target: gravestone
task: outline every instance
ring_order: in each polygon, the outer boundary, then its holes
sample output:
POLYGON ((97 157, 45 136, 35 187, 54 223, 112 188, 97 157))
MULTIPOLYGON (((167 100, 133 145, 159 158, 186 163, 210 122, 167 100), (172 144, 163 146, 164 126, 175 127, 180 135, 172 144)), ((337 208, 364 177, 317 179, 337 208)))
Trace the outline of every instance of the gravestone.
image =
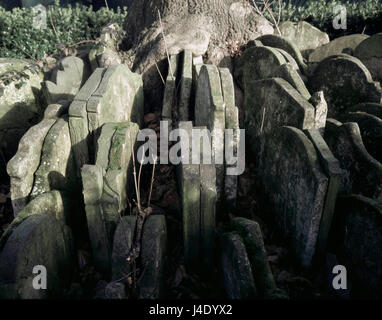
POLYGON ((221 261, 223 276, 223 280, 226 293, 229 299, 249 299, 257 297, 258 293, 255 285, 255 281, 253 277, 253 273, 249 259, 247 255, 246 249, 242 239, 237 233, 231 232, 227 233, 220 234, 221 261))
MULTIPOLYGON (((225 139, 225 144, 226 148, 232 148, 233 157, 238 157, 238 150, 240 141, 240 137, 239 110, 235 103, 235 91, 233 79, 229 69, 225 68, 219 68, 220 77, 221 79, 223 99, 225 104, 225 128, 233 130, 232 135, 232 141, 225 139)), ((227 163, 227 157, 225 160, 226 164, 225 166, 224 189, 224 198, 226 203, 234 207, 236 206, 237 196, 237 182, 238 180, 237 175, 228 175, 227 172, 228 169, 234 165, 227 163)))
POLYGON ((329 43, 329 37, 327 33, 323 32, 317 28, 310 24, 305 21, 300 21, 296 23, 290 21, 286 21, 280 24, 279 28, 283 37, 294 43, 304 56, 308 56, 309 53, 318 47, 329 43))
POLYGON ((42 215, 36 214, 29 217, 14 230, 9 238, 2 251, 0 257, 0 295, 2 298, 15 299, 35 299, 58 298, 63 296, 63 289, 67 287, 70 283, 73 271, 75 265, 73 241, 70 229, 61 222, 48 215, 42 215), (35 266, 45 266, 47 274, 47 290, 37 290, 33 288, 33 279, 37 276, 33 272, 35 266))
POLYGON ((259 138, 263 135, 272 135, 277 128, 287 125, 296 127, 303 130, 315 128, 315 108, 302 97, 289 83, 282 79, 277 78, 256 81, 253 85, 248 87, 245 93, 244 108, 244 120, 251 147, 256 154, 258 154, 260 146, 259 138))
POLYGON ((341 216, 342 223, 341 228, 336 232, 341 234, 341 244, 343 249, 341 253, 344 263, 348 269, 349 277, 361 286, 364 298, 374 298, 382 296, 382 256, 380 248, 382 241, 382 207, 381 202, 359 195, 353 195, 340 198, 337 205, 337 214, 341 216))
POLYGON ((195 100, 195 126, 206 126, 208 130, 210 130, 212 137, 212 160, 216 167, 216 184, 218 201, 221 201, 224 193, 224 129, 226 128, 225 117, 225 106, 219 70, 216 66, 210 65, 203 65, 200 72, 195 100))
POLYGON ((178 110, 179 114, 179 121, 186 121, 190 120, 191 108, 191 97, 193 81, 193 59, 192 52, 188 50, 184 50, 181 55, 182 68, 182 72, 180 80, 180 93, 178 110))
POLYGON ((246 248, 247 255, 250 262, 252 271, 258 294, 264 298, 271 297, 273 293, 277 290, 277 287, 269 263, 263 240, 262 233, 259 225, 257 222, 243 218, 235 218, 230 221, 230 227, 240 235, 246 248))
POLYGON ((25 220, 30 216, 36 214, 45 215, 49 215, 54 217, 67 225, 71 225, 71 212, 68 205, 68 200, 66 196, 61 192, 57 191, 51 191, 40 195, 36 198, 28 203, 12 221, 8 227, 2 235, 0 239, 0 251, 4 246, 6 242, 14 230, 25 220))
POLYGON ((382 33, 378 33, 366 39, 359 44, 354 51, 354 55, 362 61, 368 69, 375 80, 382 82, 382 65, 381 67, 382 59, 382 33))
POLYGON ((254 46, 244 51, 242 55, 235 60, 234 71, 234 76, 241 89, 245 90, 247 87, 252 85, 254 81, 269 78, 278 70, 280 66, 286 63, 284 56, 274 48, 263 46, 254 46))
POLYGON ((29 196, 32 190, 34 181, 34 175, 40 165, 41 153, 43 146, 44 140, 49 131, 56 121, 55 119, 44 119, 43 121, 29 129, 20 141, 17 153, 8 163, 7 168, 7 172, 11 179, 11 196, 14 214, 16 217, 29 201, 29 196))
POLYGON ((295 43, 282 36, 271 34, 266 34, 256 39, 256 40, 261 42, 264 46, 267 46, 284 50, 290 54, 295 60, 303 73, 305 73, 307 69, 307 66, 302 56, 301 52, 298 48, 295 43))
POLYGON ((330 149, 336 158, 340 161, 340 165, 344 172, 341 182, 340 193, 345 194, 359 194, 376 199, 382 199, 382 164, 373 158, 367 151, 363 143, 359 127, 356 123, 347 123, 343 124, 333 119, 328 119, 325 130, 324 138, 330 149))
MULTIPOLYGON (((201 253, 200 244, 200 207, 201 203, 200 184, 200 166, 197 164, 188 164, 182 163, 177 166, 180 191, 182 205, 183 227, 184 251, 185 263, 191 266, 195 266, 199 263, 200 251, 201 253)), ((186 131, 190 140, 182 142, 184 146, 190 148, 191 151, 192 122, 179 122, 179 129, 186 131)))
POLYGON ((370 114, 361 112, 357 112, 355 113, 352 112, 343 114, 338 119, 343 122, 354 122, 358 124, 363 142, 368 153, 378 161, 382 164, 382 120, 379 118, 370 114))
POLYGON ((41 153, 40 165, 34 175, 34 182, 30 197, 32 200, 39 195, 52 190, 73 191, 76 187, 74 163, 73 155, 71 151, 72 146, 70 136, 67 115, 59 119, 51 128, 45 138, 41 153))
POLYGON ((343 172, 340 166, 338 159, 336 159, 323 138, 321 130, 315 129, 311 129, 304 131, 314 146, 323 171, 329 179, 326 196, 324 200, 324 205, 316 247, 316 256, 318 260, 323 258, 327 249, 329 234, 332 224, 334 215, 334 211, 342 177, 343 176, 343 172))
POLYGON ((164 95, 163 99, 162 114, 162 120, 167 121, 169 125, 169 129, 171 129, 172 123, 173 114, 173 110, 177 102, 177 93, 176 80, 178 68, 181 68, 179 61, 179 55, 171 55, 168 67, 168 74, 166 80, 164 95))
POLYGON ((374 103, 362 103, 351 107, 346 110, 348 112, 362 112, 367 113, 374 116, 379 117, 377 118, 382 119, 382 104, 374 103))
POLYGON ((370 36, 363 34, 353 34, 351 35, 343 36, 335 39, 326 44, 324 44, 316 48, 309 56, 309 62, 319 62, 326 58, 330 56, 339 54, 344 53, 344 49, 354 51, 359 44, 370 36))
POLYGON ((112 261, 112 280, 114 281, 122 279, 125 281, 131 272, 131 266, 127 263, 127 259, 132 243, 134 234, 136 219, 134 216, 125 216, 121 218, 121 219, 117 227, 113 238, 112 261))
POLYGON ((167 233, 166 220, 164 215, 152 215, 147 218, 144 225, 142 237, 142 243, 141 260, 143 269, 141 278, 138 284, 139 286, 139 299, 148 299, 152 300, 159 299, 163 293, 164 283, 164 271, 167 243, 167 233))
POLYGON ((275 218, 280 230, 288 242, 302 267, 309 269, 312 265, 312 260, 316 249, 329 181, 322 169, 314 146, 301 130, 291 127, 273 128, 272 135, 269 135, 262 146, 259 168, 259 176, 275 213, 275 218))
POLYGON ((74 56, 68 56, 61 60, 53 70, 50 80, 43 82, 43 93, 48 104, 52 104, 62 100, 67 100, 72 101, 82 86, 89 76, 90 71, 88 70, 86 65, 82 59, 74 56))
POLYGON ((96 265, 103 273, 108 274, 111 267, 113 236, 122 212, 128 207, 128 198, 131 194, 132 168, 132 151, 136 149, 136 139, 139 129, 137 124, 133 123, 125 123, 107 123, 103 125, 96 149, 96 162, 94 166, 90 165, 83 166, 82 173, 83 190, 88 227, 93 253, 96 265))
POLYGON ((105 73, 106 69, 101 68, 97 68, 82 87, 74 99, 69 108, 69 124, 70 132, 73 148, 74 157, 76 162, 77 170, 77 175, 80 176, 80 171, 83 165, 88 163, 90 159, 89 148, 88 144, 91 142, 88 140, 89 128, 87 110, 87 102, 99 86, 105 73))
POLYGON ((309 81, 311 89, 315 91, 323 91, 326 100, 328 104, 328 116, 334 118, 341 114, 345 110, 349 107, 362 102, 374 102, 381 103, 382 99, 382 90, 380 84, 373 81, 370 73, 359 59, 346 55, 338 55, 329 57, 320 62, 309 81))

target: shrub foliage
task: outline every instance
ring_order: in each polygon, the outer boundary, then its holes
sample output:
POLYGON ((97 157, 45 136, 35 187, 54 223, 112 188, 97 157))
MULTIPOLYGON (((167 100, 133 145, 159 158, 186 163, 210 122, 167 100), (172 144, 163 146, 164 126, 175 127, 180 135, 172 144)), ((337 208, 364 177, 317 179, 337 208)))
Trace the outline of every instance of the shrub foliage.
POLYGON ((95 12, 91 6, 89 7, 80 5, 64 7, 60 7, 58 0, 54 5, 47 7, 46 29, 33 28, 33 23, 37 13, 29 8, 16 8, 11 11, 7 11, 0 6, 0 57, 17 58, 32 58, 38 60, 48 55, 58 52, 58 43, 65 46, 73 44, 83 40, 94 40, 99 36, 103 27, 109 23, 115 22, 122 24, 126 15, 126 9, 118 9, 115 11, 103 8, 95 12))

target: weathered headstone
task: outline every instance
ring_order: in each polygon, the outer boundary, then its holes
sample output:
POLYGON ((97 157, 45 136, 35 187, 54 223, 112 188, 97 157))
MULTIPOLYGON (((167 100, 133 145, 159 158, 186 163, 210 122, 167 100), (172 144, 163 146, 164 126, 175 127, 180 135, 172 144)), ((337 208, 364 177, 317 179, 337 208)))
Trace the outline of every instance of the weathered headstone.
POLYGON ((328 119, 325 130, 324 138, 330 149, 334 155, 340 162, 341 168, 345 171, 341 182, 340 192, 343 194, 359 194, 376 199, 382 199, 382 164, 373 158, 367 151, 363 143, 360 132, 359 127, 356 123, 347 123, 343 124, 335 120, 328 119))
POLYGON ((186 50, 181 53, 182 71, 180 82, 180 94, 178 108, 179 117, 179 121, 186 121, 190 120, 191 106, 191 97, 193 81, 193 59, 191 51, 186 50))
POLYGON ((127 264, 127 259, 132 243, 133 239, 136 220, 135 216, 124 216, 120 221, 116 229, 113 239, 112 264, 112 280, 116 281, 128 277, 131 271, 131 265, 127 264))
POLYGON ((162 119, 167 122, 168 120, 169 128, 171 128, 173 115, 173 111, 174 107, 177 103, 177 95, 176 78, 178 70, 180 67, 179 59, 179 55, 172 55, 169 62, 168 69, 168 74, 166 80, 163 102, 162 113, 162 119))
POLYGON ((343 113, 338 119, 343 122, 354 122, 358 124, 363 142, 365 146, 368 153, 381 163, 382 163, 382 120, 374 116, 367 113, 359 112, 343 113))
POLYGON ((72 146, 70 136, 67 115, 59 119, 51 128, 45 138, 41 154, 40 164, 34 175, 34 182, 30 197, 32 199, 41 194, 53 190, 69 191, 73 189, 76 183, 75 178, 74 160, 71 150, 72 146))
POLYGON ((323 138, 323 137, 319 129, 310 129, 305 132, 307 136, 314 146, 322 168, 329 180, 327 190, 326 196, 324 200, 324 206, 319 231, 316 247, 316 256, 318 260, 323 258, 327 248, 329 234, 332 224, 335 206, 340 186, 343 171, 341 170, 339 161, 336 159, 323 138))
POLYGON ((27 204, 12 221, 11 223, 3 234, 0 239, 0 252, 1 250, 12 233, 25 219, 32 215, 38 214, 43 215, 49 215, 54 217, 58 220, 68 225, 72 222, 70 214, 72 213, 68 210, 67 205, 68 200, 62 192, 56 191, 52 191, 40 195, 36 198, 27 204))
POLYGON ((250 299, 256 297, 258 293, 255 284, 253 273, 249 259, 247 255, 246 249, 242 239, 237 233, 230 232, 220 235, 221 260, 224 285, 228 299, 250 299))
POLYGON ((382 99, 382 90, 380 84, 373 81, 370 73, 359 59, 346 55, 338 55, 329 57, 320 62, 309 81, 311 89, 315 91, 323 91, 326 100, 328 104, 328 116, 335 118, 350 106, 363 102, 374 102, 381 103, 382 99))
POLYGON ((250 262, 253 275, 258 293, 263 297, 271 297, 277 288, 269 263, 263 240, 262 233, 259 225, 257 222, 243 218, 235 218, 230 221, 231 228, 240 235, 246 248, 247 255, 250 262))
POLYGON ((289 243, 300 264, 306 268, 311 268, 312 260, 316 250, 317 241, 329 182, 321 167, 317 153, 313 145, 301 130, 291 127, 273 128, 273 134, 268 136, 263 145, 259 166, 259 174, 266 193, 275 211, 275 218, 281 231, 289 243))
POLYGON ((317 28, 310 24, 305 21, 299 21, 298 23, 294 23, 290 21, 286 21, 281 23, 279 27, 282 35, 296 45, 298 49, 302 52, 302 55, 307 56, 307 54, 318 47, 329 43, 329 37, 327 33, 323 32, 317 28))
POLYGON ((141 260, 143 269, 141 278, 139 282, 139 295, 140 299, 159 299, 163 293, 164 279, 164 271, 167 243, 167 233, 166 220, 164 215, 152 215, 147 218, 144 225, 142 237, 142 243, 141 260))
POLYGON ((380 248, 382 241, 382 203, 378 201, 358 195, 353 195, 340 198, 336 208, 337 214, 341 216, 342 225, 338 231, 343 237, 342 242, 343 250, 340 255, 344 260, 344 264, 348 270, 349 276, 361 286, 363 290, 364 297, 375 298, 382 296, 382 253, 380 248))
POLYGON ((43 90, 46 100, 48 104, 52 104, 64 99, 67 100, 72 101, 77 93, 78 93, 82 85, 87 79, 89 75, 89 71, 86 65, 83 60, 77 57, 73 56, 69 56, 60 61, 57 66, 52 73, 51 79, 43 83, 43 90))
POLYGON ((217 189, 218 201, 222 199, 224 187, 224 130, 226 126, 225 119, 225 107, 219 70, 216 66, 210 65, 203 65, 200 72, 195 100, 195 126, 206 126, 212 135, 212 158, 213 162, 216 166, 217 189))
POLYGON ((74 157, 76 162, 77 170, 77 175, 80 176, 80 171, 83 165, 89 163, 89 152, 88 139, 89 131, 87 111, 87 102, 92 95, 98 88, 104 75, 106 70, 102 68, 97 68, 88 79, 74 99, 69 108, 69 124, 70 132, 73 148, 74 157))
POLYGON ((354 55, 362 61, 368 69, 375 80, 382 82, 382 33, 378 33, 366 39, 359 44, 354 51, 354 55))
POLYGON ((11 179, 11 196, 14 214, 16 217, 29 201, 29 196, 32 190, 34 181, 34 175, 40 165, 41 153, 43 146, 44 140, 49 131, 56 121, 55 119, 45 119, 37 125, 29 129, 20 141, 18 151, 14 157, 8 162, 7 171, 11 179))
POLYGON ((305 73, 307 68, 307 66, 302 56, 301 52, 294 42, 291 41, 284 37, 277 35, 268 34, 260 37, 256 39, 266 46, 277 48, 284 50, 290 54, 296 61, 302 72, 305 73))
POLYGON ((364 112, 370 114, 379 118, 382 119, 382 104, 374 103, 362 103, 351 107, 346 110, 348 112, 364 112))
POLYGON ((243 90, 252 85, 254 81, 272 77, 278 68, 282 65, 286 63, 286 60, 281 53, 274 48, 263 46, 254 46, 244 51, 244 52, 239 58, 235 59, 235 64, 234 73, 235 79, 243 90))
POLYGON ((295 127, 303 130, 315 128, 315 108, 309 103, 287 82, 279 77, 273 79, 269 79, 257 81, 253 85, 248 87, 245 93, 244 110, 245 127, 252 147, 256 154, 259 150, 260 144, 259 138, 263 135, 272 135, 274 131, 278 128, 286 125, 295 127))
POLYGON ((357 46, 363 41, 370 36, 363 34, 352 34, 354 35, 349 35, 337 38, 333 40, 326 44, 320 46, 315 49, 309 56, 309 62, 319 62, 326 58, 330 56, 339 54, 344 53, 344 49, 351 49, 353 52, 357 46))
MULTIPOLYGON (((201 196, 200 191, 200 166, 197 164, 185 164, 181 163, 178 167, 178 177, 182 202, 183 228, 184 250, 184 255, 186 263, 192 266, 198 265, 201 250, 200 249, 200 200, 201 196)), ((190 140, 187 142, 183 142, 186 147, 187 144, 191 150, 192 122, 179 122, 179 129, 186 131, 190 140)))
POLYGON ((29 217, 13 231, 2 251, 0 257, 0 296, 3 298, 16 299, 34 299, 55 298, 62 297, 63 289, 70 284, 73 270, 75 265, 73 241, 70 229, 61 222, 50 216, 37 214, 29 217), (45 266, 47 274, 47 290, 36 290, 33 285, 36 274, 33 274, 35 266, 45 266))

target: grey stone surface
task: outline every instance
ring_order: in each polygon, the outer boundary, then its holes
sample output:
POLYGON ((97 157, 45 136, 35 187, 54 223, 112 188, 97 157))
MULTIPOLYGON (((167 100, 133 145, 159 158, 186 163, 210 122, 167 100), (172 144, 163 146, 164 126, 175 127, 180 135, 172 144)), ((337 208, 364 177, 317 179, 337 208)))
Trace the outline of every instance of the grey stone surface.
POLYGON ((353 34, 351 35, 343 36, 335 39, 326 44, 324 44, 316 48, 309 56, 309 62, 319 62, 326 58, 330 56, 339 54, 343 53, 345 49, 351 49, 353 52, 357 46, 363 41, 370 36, 363 34, 353 34))
POLYGON ((325 127, 328 111, 328 106, 323 93, 322 91, 318 91, 320 92, 316 92, 310 97, 309 102, 314 106, 315 110, 315 128, 320 129, 323 131, 325 127))
POLYGON ((225 106, 219 70, 216 66, 210 65, 203 65, 201 69, 196 92, 195 103, 195 126, 206 126, 212 135, 212 155, 213 163, 216 163, 216 170, 218 201, 221 201, 224 191, 224 164, 220 164, 219 162, 223 163, 224 155, 224 140, 225 118, 225 106))
POLYGON ((53 190, 71 191, 75 187, 76 183, 73 155, 71 151, 72 146, 70 136, 67 115, 59 119, 51 128, 45 138, 41 154, 40 164, 34 176, 34 182, 30 197, 32 199, 41 194, 53 190))
POLYGON ((242 239, 237 233, 230 232, 220 235, 221 260, 224 285, 227 296, 230 299, 250 299, 256 297, 258 293, 256 288, 255 281, 253 277, 253 273, 249 259, 247 255, 246 249, 242 239))
POLYGON ((69 225, 71 221, 70 212, 67 207, 67 203, 68 199, 66 197, 62 192, 56 191, 52 191, 40 195, 36 198, 28 203, 19 213, 12 221, 0 238, 0 251, 4 246, 6 242, 14 230, 26 219, 32 215, 38 214, 43 215, 49 215, 54 217, 58 220, 68 225, 69 225))
POLYGON ((62 99, 72 101, 89 76, 90 70, 87 69, 87 66, 82 59, 74 56, 68 56, 61 60, 53 71, 50 80, 43 82, 43 93, 48 104, 56 103, 62 99))
POLYGON ((340 193, 345 194, 359 194, 376 199, 382 199, 382 165, 367 152, 362 140, 359 127, 356 123, 347 123, 343 124, 335 120, 328 119, 325 131, 324 138, 333 154, 340 162, 341 168, 345 171, 341 181, 340 193))
POLYGON ((123 283, 119 282, 115 282, 113 283, 109 283, 105 288, 105 299, 119 300, 126 299, 127 299, 125 288, 125 286, 123 283))
POLYGON ((88 140, 89 130, 87 112, 86 106, 89 99, 99 86, 105 71, 103 68, 98 68, 91 75, 74 99, 69 108, 69 124, 70 132, 73 148, 73 152, 77 168, 77 175, 80 176, 80 171, 83 165, 88 163, 90 159, 88 140))
POLYGON ((382 33, 377 33, 361 42, 354 50, 354 55, 362 61, 368 69, 375 80, 382 82, 382 65, 381 67, 382 59, 382 33))
POLYGON ((179 121, 186 121, 190 120, 191 108, 191 97, 193 81, 193 59, 192 52, 188 50, 184 50, 182 54, 182 73, 180 81, 180 94, 178 110, 179 114, 179 121))
MULTIPOLYGON (((235 103, 235 91, 233 79, 229 69, 225 68, 219 68, 220 77, 221 79, 223 99, 225 104, 225 129, 233 129, 233 142, 225 140, 225 146, 233 149, 233 156, 236 157, 238 152, 238 148, 240 141, 240 133, 235 130, 240 130, 239 117, 239 110, 235 103)), ((224 179, 224 200, 234 206, 236 206, 237 194, 237 180, 238 180, 236 175, 227 175, 227 170, 231 165, 226 162, 225 169, 226 169, 224 179)))
POLYGON ((370 73, 359 59, 346 55, 338 55, 329 57, 320 62, 309 81, 310 88, 315 91, 323 91, 326 100, 328 104, 328 117, 335 118, 349 107, 362 102, 374 102, 381 103, 382 97, 382 90, 380 84, 373 81, 370 73))
POLYGON ((296 45, 299 50, 305 55, 318 47, 329 43, 329 38, 328 34, 322 31, 310 24, 305 21, 299 21, 298 23, 294 23, 290 21, 286 21, 281 23, 279 27, 282 35, 296 45))
POLYGON ((263 135, 272 135, 274 131, 278 128, 286 125, 295 127, 303 130, 308 129, 315 128, 315 108, 309 103, 287 82, 279 77, 273 79, 269 79, 257 81, 253 85, 248 87, 245 93, 244 110, 244 117, 245 127, 250 144, 256 154, 260 148, 260 142, 259 138, 263 135))
POLYGON ((345 111, 352 112, 364 112, 377 117, 380 119, 382 119, 382 104, 374 103, 363 103, 356 105, 349 108, 345 111))
POLYGON ((273 129, 273 134, 268 136, 263 145, 259 166, 259 177, 275 213, 275 220, 301 265, 305 268, 310 268, 312 264, 312 259, 315 253, 317 242, 329 181, 321 167, 317 153, 313 145, 300 129, 289 127, 282 127, 273 129))
POLYGON ((116 229, 113 240, 112 263, 112 280, 116 281, 125 277, 127 277, 132 270, 131 266, 127 262, 127 257, 131 247, 133 239, 136 220, 135 216, 124 216, 120 221, 116 229))
POLYGON ((168 66, 168 75, 167 75, 165 88, 163 100, 162 113, 162 119, 169 122, 169 129, 171 128, 173 115, 173 108, 174 110, 177 103, 177 97, 176 78, 178 70, 180 67, 179 59, 179 55, 172 55, 170 58, 170 63, 168 66))
POLYGON ((139 282, 139 299, 160 299, 163 293, 164 280, 164 271, 167 243, 167 233, 166 220, 164 215, 152 215, 147 218, 144 225, 142 239, 142 245, 141 258, 143 270, 141 278, 139 282))
POLYGON ((343 122, 354 122, 358 124, 363 142, 368 153, 378 161, 382 164, 382 120, 375 116, 362 112, 351 112, 340 115, 338 119, 343 122))
POLYGON ((268 260, 267 254, 265 248, 262 233, 259 225, 257 222, 243 218, 235 218, 230 221, 230 227, 240 235, 246 248, 247 255, 250 262, 253 275, 259 295, 266 298, 270 298, 277 288, 268 260))
POLYGON ((278 70, 280 66, 286 63, 286 60, 282 54, 274 48, 263 46, 254 46, 244 51, 242 55, 239 58, 235 59, 234 76, 241 89, 245 90, 248 87, 252 86, 254 81, 269 78, 278 70))
POLYGON ((339 161, 334 156, 322 136, 320 130, 316 129, 310 129, 305 132, 315 148, 323 171, 329 179, 326 196, 324 200, 324 205, 316 247, 316 256, 319 260, 323 257, 327 249, 329 233, 333 222, 334 211, 339 190, 342 176, 344 172, 341 169, 339 161))
MULTIPOLYGON (((201 196, 200 191, 200 166, 195 164, 180 164, 177 169, 182 205, 183 225, 184 255, 186 263, 191 266, 194 266, 198 264, 201 250, 200 247, 200 200, 201 196)), ((192 122, 179 122, 179 128, 188 132, 191 138, 192 122)), ((191 146, 190 141, 188 146, 191 146)))
POLYGON ((381 202, 358 195, 352 195, 338 199, 337 214, 341 216, 343 223, 337 231, 342 235, 341 242, 343 248, 341 255, 350 275, 350 277, 360 285, 363 290, 363 297, 375 299, 382 297, 382 256, 380 248, 382 241, 382 207, 381 202))
POLYGON ((61 222, 50 216, 37 214, 31 216, 16 228, 8 240, 3 249, 0 256, 0 295, 2 298, 15 299, 41 299, 62 297, 63 289, 69 285, 71 280, 73 269, 75 265, 74 258, 74 250, 72 237, 70 229, 61 222), (47 290, 35 290, 33 287, 33 280, 36 276, 33 272, 33 267, 42 265, 46 267, 47 275, 47 290))
POLYGON ((284 37, 278 35, 274 35, 268 34, 255 39, 261 42, 264 46, 267 46, 277 48, 284 50, 290 54, 296 61, 302 72, 305 73, 307 68, 307 66, 302 56, 301 52, 294 42, 291 41, 284 37))
POLYGON ((34 181, 34 175, 40 165, 41 153, 43 146, 44 140, 49 131, 56 121, 53 119, 45 119, 37 125, 30 128, 20 141, 17 153, 15 155, 8 163, 7 168, 7 172, 11 179, 11 197, 15 217, 25 206, 29 200, 29 196, 32 190, 34 181))

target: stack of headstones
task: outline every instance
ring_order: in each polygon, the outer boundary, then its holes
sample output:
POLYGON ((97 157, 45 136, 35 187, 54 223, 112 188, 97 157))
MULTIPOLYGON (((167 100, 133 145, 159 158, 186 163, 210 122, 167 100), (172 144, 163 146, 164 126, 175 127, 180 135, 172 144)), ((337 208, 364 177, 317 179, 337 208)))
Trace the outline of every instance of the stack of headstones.
POLYGON ((76 203, 79 199, 80 185, 75 175, 75 164, 72 152, 72 144, 69 127, 68 114, 68 109, 72 95, 80 89, 86 68, 81 59, 74 57, 62 59, 58 68, 66 66, 55 74, 56 84, 47 81, 60 95, 48 99, 51 103, 46 109, 42 120, 27 131, 21 140, 16 154, 7 165, 7 170, 11 180, 11 194, 15 218, 1 238, 0 273, 1 287, 5 290, 0 294, 6 298, 38 298, 59 297, 70 282, 73 270, 75 266, 73 235, 79 233, 80 212, 76 208, 76 203), (36 265, 46 267, 48 281, 47 290, 34 290, 33 285, 33 269, 36 265), (73 66, 81 81, 72 83, 73 66))
POLYGON ((237 176, 226 174, 234 163, 228 163, 223 159, 226 150, 231 157, 238 157, 240 139, 239 128, 239 111, 235 104, 235 98, 233 78, 229 70, 211 65, 204 65, 201 57, 192 57, 191 52, 186 51, 170 57, 170 64, 165 89, 162 113, 162 119, 170 124, 170 128, 179 128, 182 161, 177 168, 178 182, 182 199, 184 245, 184 256, 187 265, 195 270, 210 274, 216 264, 215 260, 220 262, 226 295, 231 298, 272 297, 281 297, 274 283, 273 276, 268 264, 260 228, 255 222, 244 219, 232 224, 238 233, 219 234, 216 230, 216 210, 218 201, 235 208, 237 193, 237 176), (191 161, 191 153, 194 157, 200 153, 200 164, 191 161), (225 129, 231 129, 232 138, 225 136, 225 129), (200 130, 197 134, 194 129, 200 130))
MULTIPOLYGON (((60 63, 56 72, 56 83, 45 82, 46 94, 54 104, 49 105, 41 122, 29 130, 22 139, 17 153, 8 165, 8 172, 11 178, 11 192, 15 218, 1 238, 0 277, 2 296, 9 298, 38 298, 59 297, 70 283, 73 270, 77 264, 74 255, 74 238, 77 242, 84 233, 87 224, 93 249, 100 240, 92 237, 96 231, 105 228, 103 245, 112 246, 113 235, 121 214, 126 207, 126 198, 129 192, 129 170, 131 170, 131 145, 135 143, 137 133, 143 117, 143 94, 141 77, 131 72, 126 66, 118 65, 105 69, 97 69, 83 85, 85 66, 78 58, 70 57, 60 63), (33 285, 33 267, 40 265, 47 267, 48 290, 34 290, 33 285), (102 209, 102 215, 95 217, 90 209, 102 209), (97 196, 96 190, 101 184, 99 204, 94 200, 97 196), (91 176, 85 174, 89 170, 98 173, 91 176), (81 192, 82 185, 84 189, 84 197, 81 192), (86 204, 86 212, 83 205, 85 199, 86 204), (96 218, 103 220, 97 223, 96 218), (73 78, 79 80, 72 83, 73 78)), ((165 222, 162 218, 152 217, 154 226, 148 227, 150 235, 147 246, 153 244, 151 238, 153 233, 163 238, 158 255, 162 253, 162 249, 165 238, 165 222)), ((146 285, 146 296, 154 296, 159 293, 150 291, 150 287, 146 285)), ((92 251, 97 265, 98 252, 92 251)), ((110 263, 109 257, 99 265, 110 263)), ((149 269, 148 275, 156 277, 149 269)))
POLYGON ((379 266, 382 262, 380 254, 371 254, 370 248, 376 248, 381 235, 376 212, 380 212, 381 191, 382 185, 380 156, 381 136, 381 102, 382 92, 380 84, 374 81, 371 72, 375 75, 378 71, 368 70, 361 60, 341 52, 349 46, 355 52, 366 52, 356 47, 370 41, 368 37, 351 37, 326 44, 316 49, 310 56, 311 61, 322 55, 322 61, 303 65, 295 45, 286 39, 280 40, 280 36, 268 35, 255 40, 235 62, 235 76, 245 95, 244 107, 245 125, 258 161, 259 175, 275 212, 280 229, 289 241, 301 265, 310 269, 316 257, 320 258, 327 248, 329 234, 342 230, 343 237, 338 240, 341 249, 337 252, 348 266, 355 280, 371 290, 372 294, 378 294, 374 283, 378 282, 379 266), (291 81, 291 75, 280 74, 278 70, 291 62, 280 53, 280 48, 294 58, 298 67, 299 82, 291 81), (342 196, 347 196, 358 205, 350 210, 342 196), (357 232, 353 227, 356 221, 364 223, 357 232), (366 231, 376 236, 370 241, 366 231), (366 279, 360 274, 374 274, 366 279), (334 119, 326 119, 327 114, 334 119))

